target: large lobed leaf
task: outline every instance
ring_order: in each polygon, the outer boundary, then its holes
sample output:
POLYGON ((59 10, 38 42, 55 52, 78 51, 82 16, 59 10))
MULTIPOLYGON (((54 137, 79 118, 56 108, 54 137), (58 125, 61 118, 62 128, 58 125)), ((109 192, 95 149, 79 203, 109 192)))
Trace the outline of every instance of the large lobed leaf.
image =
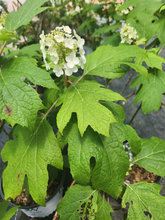
POLYGON ((152 183, 141 182, 129 185, 128 185, 122 201, 122 207, 125 208, 125 205, 128 201, 130 205, 128 212, 128 220, 135 220, 150 219, 149 217, 145 216, 144 211, 149 212, 152 216, 152 220, 161 220, 165 219, 165 211, 164 213, 165 205, 165 198, 159 194, 159 192, 161 188, 161 186, 155 183, 152 183))
POLYGON ((120 143, 119 137, 111 127, 112 132, 110 132, 111 138, 104 137, 100 135, 95 132, 90 128, 88 128, 82 138, 79 132, 76 121, 74 122, 70 122, 65 131, 68 136, 68 142, 69 146, 68 148, 69 162, 72 175, 76 182, 80 184, 85 185, 92 183, 92 187, 96 189, 100 189, 109 194, 115 198, 117 198, 122 189, 122 182, 124 181, 126 172, 127 172, 129 165, 129 159, 124 150, 123 145, 123 139, 120 143))
POLYGON ((26 0, 24 4, 16 11, 11 11, 13 12, 9 13, 5 21, 5 28, 7 31, 11 31, 15 30, 19 27, 23 25, 25 25, 29 23, 34 17, 34 16, 38 14, 48 8, 46 7, 39 8, 45 3, 49 0, 26 0))
MULTIPOLYGON (((98 75, 102 77, 111 78, 112 78, 111 74, 116 70, 114 69, 119 68, 119 63, 121 67, 123 64, 126 64, 131 67, 138 71, 141 74, 147 78, 148 78, 148 72, 142 65, 143 62, 147 62, 145 63, 150 67, 155 67, 161 70, 162 70, 162 65, 163 61, 165 64, 165 59, 164 59, 160 57, 155 54, 155 51, 147 51, 133 45, 121 45, 117 47, 107 46, 101 46, 97 48, 94 52, 88 55, 87 56, 87 61, 85 65, 84 66, 84 75, 88 74, 91 75, 98 75), (133 59, 134 57, 135 64, 134 64, 129 61, 130 62, 126 62, 124 61, 131 59, 129 58, 133 59)), ((121 68, 121 76, 123 76, 123 69, 121 68)), ((119 76, 118 76, 120 72, 119 71, 117 75, 116 73, 116 78, 119 78, 119 76)), ((115 78, 115 74, 113 77, 114 78, 115 78)))
POLYGON ((160 109, 162 98, 162 94, 165 90, 165 72, 163 71, 157 71, 153 70, 149 75, 149 80, 147 80, 142 76, 141 75, 136 77, 133 81, 130 87, 131 88, 141 85, 142 85, 142 87, 137 94, 134 100, 134 101, 135 106, 138 102, 142 101, 142 109, 144 114, 146 114, 154 110, 158 111, 160 109))
POLYGON ((63 104, 57 116, 57 124, 60 132, 62 133, 64 129, 69 121, 73 112, 77 113, 78 122, 78 126, 81 136, 89 125, 97 132, 109 137, 109 124, 116 122, 115 118, 114 118, 112 113, 106 108, 99 103, 99 100, 113 101, 118 100, 126 100, 122 96, 110 90, 99 87, 102 86, 94 81, 84 81, 76 84, 72 84, 64 93, 60 98, 63 104))
POLYGON ((26 57, 18 57, 20 58, 15 58, 5 62, 2 66, 0 74, 0 118, 5 120, 13 126, 17 123, 30 129, 33 129, 36 119, 38 110, 46 108, 42 104, 42 102, 37 92, 28 85, 22 81, 23 76, 24 77, 31 81, 34 84, 49 88, 57 88, 54 83, 49 74, 49 73, 41 69, 36 66, 36 60, 26 57))
POLYGON ((142 139, 142 149, 139 154, 134 157, 132 162, 133 164, 137 164, 143 167, 150 172, 152 172, 160 176, 164 177, 165 175, 165 141, 161 139, 156 137, 152 137, 152 138, 148 140, 146 139, 142 139))
POLYGON ((8 220, 12 218, 12 217, 15 213, 19 207, 19 206, 14 207, 9 210, 6 212, 5 212, 9 204, 9 201, 5 201, 5 200, 1 202, 0 205, 0 219, 3 220, 8 220))
POLYGON ((83 186, 76 184, 67 190, 67 191, 64 198, 62 200, 58 205, 57 207, 57 211, 60 216, 60 220, 78 220, 83 219, 86 217, 90 220, 94 220, 95 218, 95 214, 97 211, 97 202, 98 192, 97 190, 93 190, 90 186, 83 186))
POLYGON ((58 168, 62 169, 63 165, 63 161, 61 151, 54 134, 52 128, 47 121, 42 119, 43 118, 38 118, 35 127, 34 133, 29 130, 20 126, 16 126, 13 132, 13 135, 16 136, 16 139, 7 142, 1 153, 3 161, 8 161, 7 167, 3 173, 3 186, 5 198, 14 198, 19 195, 22 189, 23 184, 25 175, 27 175, 30 193, 35 201, 39 204, 45 206, 45 199, 48 181, 48 177, 47 166, 49 164, 58 168))

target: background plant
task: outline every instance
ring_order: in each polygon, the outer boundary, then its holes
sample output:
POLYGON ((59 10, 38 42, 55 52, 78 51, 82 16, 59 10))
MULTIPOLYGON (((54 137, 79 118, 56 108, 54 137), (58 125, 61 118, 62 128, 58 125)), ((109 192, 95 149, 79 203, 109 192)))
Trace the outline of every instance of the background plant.
MULTIPOLYGON (((71 75, 66 77, 66 73, 59 77, 55 76, 52 70, 54 66, 49 71, 45 71, 45 64, 42 58, 42 52, 38 44, 30 45, 2 56, 3 51, 7 43, 12 41, 13 37, 17 38, 17 30, 23 25, 27 25, 35 15, 49 9, 45 6, 41 7, 47 0, 36 0, 34 8, 32 0, 27 0, 17 12, 9 13, 5 21, 5 27, 0 32, 0 39, 3 43, 0 62, 1 67, 0 78, 0 108, 1 128, 4 123, 9 123, 13 128, 12 134, 15 138, 7 142, 1 154, 3 161, 8 161, 7 167, 3 173, 3 184, 5 199, 14 198, 19 195, 23 185, 25 175, 27 175, 30 194, 38 204, 45 205, 45 198, 48 181, 48 173, 47 168, 48 164, 63 170, 63 160, 62 151, 68 143, 68 155, 71 174, 76 184, 70 187, 62 201, 58 204, 57 211, 61 219, 112 219, 109 213, 114 211, 105 199, 105 196, 101 197, 100 190, 116 199, 122 195, 122 207, 125 208, 125 204, 129 202, 128 219, 150 219, 144 214, 144 210, 150 213, 153 219, 165 219, 164 209, 165 199, 159 194, 160 186, 155 183, 148 183, 140 182, 133 185, 127 184, 124 180, 130 164, 129 159, 123 148, 123 141, 128 141, 132 151, 135 155, 131 163, 140 165, 149 171, 163 177, 165 173, 164 168, 165 161, 164 156, 164 149, 165 141, 155 137, 147 140, 139 137, 134 129, 129 125, 124 124, 125 114, 123 108, 115 102, 119 100, 126 101, 125 98, 93 80, 93 76, 105 77, 108 83, 113 79, 122 77, 130 68, 139 73, 130 86, 135 87, 140 86, 136 93, 135 104, 142 100, 141 110, 146 114, 154 110, 158 111, 161 105, 162 95, 165 89, 164 72, 161 65, 165 60, 159 55, 165 44, 163 35, 165 0, 153 1, 142 1, 128 0, 118 10, 129 10, 128 14, 120 15, 116 13, 116 6, 113 2, 108 9, 107 18, 112 17, 114 24, 108 23, 96 31, 101 34, 101 29, 110 32, 107 40, 92 53, 87 56, 82 76, 71 75), (126 42, 121 43, 121 34, 115 31, 121 27, 122 16, 124 17, 126 24, 133 28, 125 34, 132 40, 131 45, 126 42), (38 86, 44 88, 44 99, 40 99, 38 86), (38 87, 34 89, 23 80, 24 78, 38 87), (53 133, 52 125, 58 129, 57 135, 53 133), (157 34, 157 38, 149 44, 149 40, 157 34), (126 190, 121 194, 125 185, 127 185, 126 190), (135 29, 139 37, 135 37, 135 29), (158 214, 157 207, 161 207, 158 214), (142 44, 142 48, 137 46, 142 44), (128 9, 133 6, 132 10, 128 9)), ((98 6, 86 3, 86 8, 79 13, 89 12, 89 7, 97 8, 101 5, 100 16, 105 13, 102 6, 110 3, 106 2, 98 6)), ((6 219, 7 214, 3 212, 2 218, 6 219)), ((80 3, 78 1, 73 3, 73 7, 80 3)), ((85 30, 80 25, 78 30, 85 30)))

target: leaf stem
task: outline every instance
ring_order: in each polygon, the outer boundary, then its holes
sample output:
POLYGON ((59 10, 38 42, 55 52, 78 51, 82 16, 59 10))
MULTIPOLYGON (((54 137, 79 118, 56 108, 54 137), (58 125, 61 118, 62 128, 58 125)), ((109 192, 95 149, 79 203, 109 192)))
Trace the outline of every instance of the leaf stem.
POLYGON ((6 45, 7 41, 5 41, 0 51, 0 57, 2 53, 4 49, 4 48, 6 45))
POLYGON ((141 107, 142 104, 142 102, 136 111, 128 124, 129 125, 130 125, 137 114, 141 107))
POLYGON ((113 80, 114 79, 111 79, 108 84, 107 87, 107 89, 109 89, 111 84, 113 80))
MULTIPOLYGON (((122 95, 129 83, 134 73, 134 70, 132 70, 131 74, 128 79, 128 80, 125 85, 120 94, 121 95, 122 95)), ((115 103, 119 102, 119 100, 115 102, 115 103)))

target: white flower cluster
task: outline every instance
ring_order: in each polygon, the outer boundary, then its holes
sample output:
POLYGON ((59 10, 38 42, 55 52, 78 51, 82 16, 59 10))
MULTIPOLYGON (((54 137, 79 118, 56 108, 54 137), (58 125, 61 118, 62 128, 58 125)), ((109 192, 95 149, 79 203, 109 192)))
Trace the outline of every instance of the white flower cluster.
POLYGON ((85 0, 85 3, 90 4, 91 2, 91 0, 85 0))
POLYGON ((121 39, 121 43, 128 42, 126 43, 130 44, 134 41, 132 40, 137 40, 135 39, 140 37, 137 35, 137 31, 132 27, 131 28, 130 24, 125 24, 121 30, 120 33, 121 39))
POLYGON ((54 8, 55 6, 55 0, 50 0, 51 3, 54 8))
POLYGON ((5 25, 5 20, 7 16, 7 13, 6 15, 3 11, 2 14, 0 17, 0 30, 4 29, 5 25))
POLYGON ((122 5, 124 3, 120 4, 122 3, 118 3, 115 8, 116 13, 121 16, 121 15, 126 14, 130 13, 129 12, 129 10, 127 9, 125 9, 121 11, 119 11, 119 9, 122 5))
POLYGON ((81 6, 77 5, 74 9, 74 6, 72 2, 70 2, 66 5, 65 6, 66 10, 66 14, 68 15, 72 15, 78 13, 82 12, 80 11, 84 9, 79 7, 81 6))
POLYGON ((81 66, 82 70, 86 62, 85 53, 83 46, 85 42, 81 37, 76 34, 75 30, 73 31, 74 35, 75 36, 72 36, 72 32, 69 26, 61 26, 63 27, 58 27, 49 34, 48 35, 44 35, 44 30, 40 36, 41 40, 40 39, 41 49, 43 54, 43 58, 46 66, 47 71, 48 70, 53 67, 53 72, 55 73, 57 77, 59 77, 65 73, 65 75, 69 76, 78 71, 78 69, 76 65, 81 66), (76 54, 80 54, 80 58, 76 57, 76 54))

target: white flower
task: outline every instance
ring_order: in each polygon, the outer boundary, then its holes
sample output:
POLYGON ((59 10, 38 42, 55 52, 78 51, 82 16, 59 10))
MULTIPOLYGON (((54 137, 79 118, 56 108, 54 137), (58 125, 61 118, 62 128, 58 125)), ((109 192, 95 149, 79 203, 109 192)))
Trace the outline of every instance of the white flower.
POLYGON ((71 28, 70 30, 69 26, 63 26, 64 31, 67 33, 71 34, 71 28))
POLYGON ((53 47, 54 45, 54 41, 49 37, 47 37, 46 40, 46 45, 50 47, 53 47))
POLYGON ((84 64, 86 63, 86 59, 85 56, 81 56, 80 58, 80 62, 79 63, 82 69, 84 68, 84 64))
POLYGON ((71 52, 69 56, 66 57, 67 65, 69 68, 73 68, 75 65, 79 63, 79 60, 76 56, 74 52, 71 52))
POLYGON ((133 41, 134 40, 139 37, 137 34, 137 32, 134 28, 129 25, 131 24, 125 24, 121 30, 120 33, 121 39, 121 43, 127 42, 127 43, 131 44, 133 41))
POLYGON ((78 70, 78 69, 75 65, 73 68, 69 68, 66 63, 65 65, 64 63, 65 73, 67 76, 73 75, 72 74, 73 72, 77 72, 78 70))
POLYGON ((57 64, 59 60, 59 57, 57 56, 51 56, 51 60, 52 60, 54 64, 57 64))
POLYGON ((54 38, 57 42, 63 42, 64 41, 64 37, 63 36, 59 34, 60 35, 55 35, 54 38))
POLYGON ((71 7, 73 7, 73 6, 72 2, 70 2, 67 4, 71 7))
POLYGON ((74 40, 70 39, 64 39, 65 45, 65 47, 72 49, 74 48, 74 40))
POLYGON ((50 0, 50 2, 51 2, 53 7, 55 7, 55 0, 50 0))
POLYGON ((91 3, 91 0, 85 0, 86 3, 89 4, 91 3))
POLYGON ((58 55, 56 49, 54 47, 50 47, 48 50, 48 53, 52 56, 58 57, 58 55))
POLYGON ((2 30, 4 28, 0 23, 0 30, 2 30))
POLYGON ((61 67, 57 65, 55 65, 55 69, 54 67, 53 72, 55 72, 56 76, 59 77, 64 74, 64 73, 61 67))
POLYGON ((83 46, 85 42, 85 40, 81 38, 79 38, 77 42, 77 44, 79 48, 83 48, 83 46))
POLYGON ((76 12, 80 12, 81 10, 80 6, 76 6, 75 10, 76 12))

